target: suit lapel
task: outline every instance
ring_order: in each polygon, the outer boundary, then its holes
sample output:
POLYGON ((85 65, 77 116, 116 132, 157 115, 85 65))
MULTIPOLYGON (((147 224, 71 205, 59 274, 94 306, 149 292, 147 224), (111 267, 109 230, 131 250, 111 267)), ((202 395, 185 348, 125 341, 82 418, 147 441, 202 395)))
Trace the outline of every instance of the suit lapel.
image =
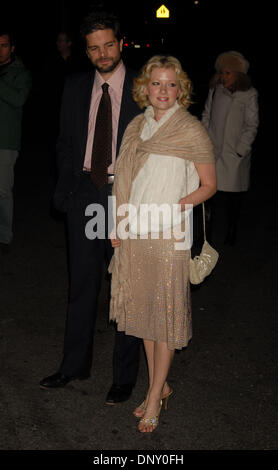
POLYGON ((116 154, 118 155, 123 135, 128 124, 135 116, 141 112, 139 108, 132 98, 132 92, 134 73, 127 69, 123 88, 123 92, 120 112, 118 130, 117 143, 117 147, 116 154))
POLYGON ((80 140, 79 138, 80 146, 80 161, 80 168, 83 168, 84 160, 85 156, 88 133, 88 127, 90 110, 92 90, 93 89, 94 77, 95 73, 93 72, 89 72, 84 83, 81 83, 81 88, 79 91, 78 101, 76 105, 78 112, 79 119, 76 121, 80 131, 80 140))

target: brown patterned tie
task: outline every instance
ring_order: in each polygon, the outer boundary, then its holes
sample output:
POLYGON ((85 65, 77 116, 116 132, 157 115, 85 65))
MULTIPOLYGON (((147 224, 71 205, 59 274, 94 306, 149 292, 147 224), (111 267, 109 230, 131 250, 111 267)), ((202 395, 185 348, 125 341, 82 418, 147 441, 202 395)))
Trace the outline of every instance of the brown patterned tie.
POLYGON ((102 86, 103 92, 99 105, 96 120, 94 139, 92 151, 91 172, 91 176, 92 180, 99 190, 107 183, 107 169, 112 161, 112 111, 110 95, 109 96, 108 89, 109 85, 105 82, 102 86))

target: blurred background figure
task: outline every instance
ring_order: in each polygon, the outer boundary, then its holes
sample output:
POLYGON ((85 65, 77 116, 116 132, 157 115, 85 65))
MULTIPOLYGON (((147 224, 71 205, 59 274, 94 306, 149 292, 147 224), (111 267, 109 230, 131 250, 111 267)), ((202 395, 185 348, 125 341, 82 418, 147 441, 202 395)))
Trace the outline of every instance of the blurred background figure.
POLYGON ((251 80, 247 74, 249 67, 249 63, 240 52, 231 51, 220 54, 217 58, 215 64, 216 74, 212 77, 208 95, 202 115, 202 121, 208 131, 214 145, 216 162, 217 184, 218 194, 206 205, 207 223, 207 234, 210 239, 213 226, 213 221, 215 206, 215 198, 220 196, 224 198, 224 203, 227 219, 227 230, 225 242, 233 246, 236 242, 237 228, 243 197, 249 187, 250 181, 251 151, 257 132, 259 122, 258 103, 258 92, 252 85, 251 80))
POLYGON ((80 61, 77 54, 74 50, 73 42, 69 33, 67 32, 61 32, 57 35, 56 46, 57 50, 55 55, 52 60, 48 65, 50 66, 48 72, 49 73, 54 72, 52 84, 54 85, 55 80, 55 87, 57 94, 57 101, 61 101, 61 95, 63 91, 65 80, 69 74, 79 71, 80 67, 80 61))
POLYGON ((13 219, 13 196, 14 174, 14 168, 21 145, 21 132, 23 108, 31 88, 31 75, 19 58, 15 56, 15 50, 14 37, 12 33, 4 30, 0 30, 0 254, 5 253, 9 250, 13 235, 12 227, 13 219))
POLYGON ((70 37, 68 33, 64 32, 60 32, 57 37, 56 46, 57 44, 57 50, 60 54, 61 57, 66 63, 67 59, 71 59, 71 50, 72 42, 70 37))
POLYGON ((48 56, 45 61, 43 67, 43 75, 41 84, 43 84, 41 91, 43 94, 45 105, 45 129, 47 133, 47 141, 49 145, 49 150, 51 154, 50 169, 51 173, 55 172, 55 148, 59 130, 59 119, 62 95, 66 79, 68 76, 81 70, 81 61, 78 54, 75 49, 73 40, 69 32, 62 31, 58 33, 56 38, 55 51, 48 56))

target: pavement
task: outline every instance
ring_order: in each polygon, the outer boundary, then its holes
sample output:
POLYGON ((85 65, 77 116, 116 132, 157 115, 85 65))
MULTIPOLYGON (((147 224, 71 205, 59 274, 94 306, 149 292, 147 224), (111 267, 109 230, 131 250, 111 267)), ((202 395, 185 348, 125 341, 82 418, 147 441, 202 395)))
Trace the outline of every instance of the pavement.
MULTIPOLYGON (((99 303, 99 313, 96 327, 92 375, 89 380, 72 382, 63 389, 50 391, 40 389, 39 381, 45 376, 56 372, 61 359, 68 289, 67 253, 64 221, 62 216, 53 210, 51 202, 55 180, 53 175, 50 151, 39 138, 34 143, 24 145, 16 167, 15 190, 14 238, 10 253, 1 256, 0 279, 0 335, 1 367, 0 402, 1 418, 0 449, 8 451, 22 450, 39 451, 135 451, 159 452, 176 451, 269 451, 277 449, 278 436, 277 361, 277 232, 278 228, 274 192, 274 176, 263 173, 258 163, 259 159, 254 158, 251 188, 247 195, 241 218, 237 244, 233 248, 224 244, 223 214, 219 218, 213 245, 220 253, 218 264, 211 276, 199 286, 192 288, 193 322, 193 337, 188 347, 176 353, 168 380, 174 391, 167 411, 162 411, 159 426, 153 434, 140 434, 131 411, 143 400, 147 385, 147 374, 145 358, 142 350, 138 380, 130 400, 115 407, 105 405, 105 398, 112 381, 112 355, 114 340, 114 325, 108 322, 107 285, 104 277, 99 303)), ((262 136, 257 145, 257 155, 261 154, 264 144, 262 136)))

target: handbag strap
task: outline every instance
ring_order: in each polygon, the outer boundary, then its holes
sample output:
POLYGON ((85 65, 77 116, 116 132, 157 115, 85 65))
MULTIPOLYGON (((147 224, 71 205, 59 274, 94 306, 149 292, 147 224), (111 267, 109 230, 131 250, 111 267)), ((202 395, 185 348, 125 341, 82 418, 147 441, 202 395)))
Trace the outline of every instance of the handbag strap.
MULTIPOLYGON (((204 241, 206 241, 206 230, 205 213, 205 205, 203 201, 202 203, 202 211, 203 223, 203 227, 204 241)), ((186 160, 186 195, 188 195, 188 164, 186 160)))
POLYGON ((206 230, 205 215, 205 205, 203 201, 202 205, 203 221, 203 229, 204 237, 204 241, 206 241, 206 230))

